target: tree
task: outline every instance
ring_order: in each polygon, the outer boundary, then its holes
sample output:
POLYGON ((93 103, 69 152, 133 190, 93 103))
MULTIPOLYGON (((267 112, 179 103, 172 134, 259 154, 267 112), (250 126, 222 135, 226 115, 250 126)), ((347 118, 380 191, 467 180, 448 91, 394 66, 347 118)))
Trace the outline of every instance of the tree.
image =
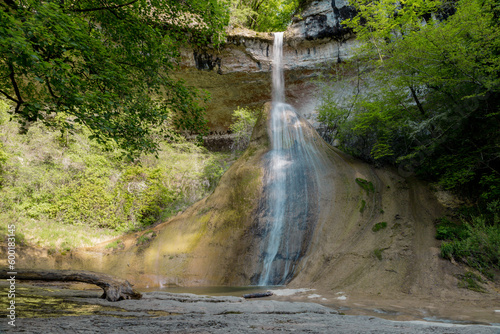
POLYGON ((176 129, 203 132, 206 127, 201 94, 181 81, 173 79, 170 74, 179 59, 179 46, 183 43, 221 43, 223 30, 228 21, 228 13, 224 3, 216 0, 199 1, 155 0, 46 0, 3 0, 0 5, 0 94, 13 103, 13 112, 24 124, 39 120, 50 123, 58 113, 66 117, 65 128, 71 130, 74 123, 82 123, 92 130, 94 136, 101 141, 112 139, 129 152, 153 152, 157 150, 157 145, 151 136, 150 130, 171 118, 176 129))
POLYGON ((354 63, 357 67, 358 81, 363 83, 362 88, 350 97, 341 99, 331 106, 331 94, 324 97, 321 118, 326 125, 335 130, 342 147, 349 152, 375 162, 397 164, 403 177, 415 173, 433 181, 467 199, 472 205, 460 208, 454 215, 453 223, 444 218, 437 224, 438 238, 447 240, 441 245, 441 256, 463 262, 490 278, 494 278, 493 271, 500 269, 500 135, 500 6, 497 0, 463 0, 444 2, 429 0, 352 0, 359 15, 345 23, 358 34, 358 38, 365 42, 359 51, 354 63))
MULTIPOLYGON (((338 104, 333 118, 342 145, 352 153, 359 154, 368 159, 399 164, 402 169, 408 169, 439 181, 445 188, 459 190, 475 198, 489 193, 498 195, 500 162, 498 129, 500 125, 500 27, 500 8, 495 0, 464 0, 456 2, 454 14, 447 17, 438 14, 443 11, 440 2, 429 0, 411 0, 398 2, 357 0, 353 2, 359 15, 345 23, 352 28, 365 43, 359 51, 358 60, 368 75, 369 89, 352 101, 338 104), (350 116, 348 107, 355 102, 354 112, 350 116)), ((328 113, 322 117, 328 120, 328 113)))
POLYGON ((231 0, 231 24, 239 24, 257 31, 284 31, 291 22, 292 16, 296 13, 299 8, 299 6, 304 4, 305 0, 270 0, 266 1, 262 0, 231 0))

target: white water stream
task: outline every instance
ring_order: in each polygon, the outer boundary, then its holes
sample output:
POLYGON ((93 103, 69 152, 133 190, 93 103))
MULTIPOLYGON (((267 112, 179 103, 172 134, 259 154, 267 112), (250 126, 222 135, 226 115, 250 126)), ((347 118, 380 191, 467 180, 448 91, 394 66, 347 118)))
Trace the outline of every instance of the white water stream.
POLYGON ((285 103, 285 94, 284 75, 282 66, 283 52, 283 33, 275 33, 273 52, 272 87, 273 96, 270 125, 271 133, 271 150, 268 156, 269 167, 265 179, 265 185, 267 196, 266 201, 263 205, 265 230, 261 253, 261 265, 260 274, 256 283, 261 286, 268 285, 281 285, 286 283, 293 277, 296 266, 307 249, 318 214, 318 184, 316 167, 318 159, 315 159, 316 145, 311 138, 305 138, 303 125, 306 121, 297 114, 292 106, 285 103))

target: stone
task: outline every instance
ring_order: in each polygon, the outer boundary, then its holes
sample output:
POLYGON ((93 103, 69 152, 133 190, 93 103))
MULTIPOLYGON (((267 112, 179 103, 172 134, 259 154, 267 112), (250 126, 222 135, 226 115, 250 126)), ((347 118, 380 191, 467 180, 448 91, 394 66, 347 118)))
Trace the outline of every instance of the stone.
MULTIPOLYGON (((261 108, 263 104, 271 99, 271 72, 273 33, 262 33, 239 27, 232 27, 228 30, 225 43, 222 47, 197 49, 185 48, 181 52, 180 70, 174 75, 178 78, 185 80, 187 84, 209 93, 212 99, 206 104, 210 131, 219 134, 227 134, 232 120, 232 113, 238 107, 261 108)), ((316 105, 318 88, 311 80, 333 63, 341 62, 351 57, 352 49, 356 42, 352 33, 341 26, 342 20, 353 16, 354 12, 345 0, 321 0, 312 2, 286 31, 283 55, 287 96, 287 102, 295 107, 299 113, 306 116, 313 113, 316 105)), ((211 145, 211 149, 218 149, 217 145, 211 145)), ((226 148, 227 143, 222 142, 226 148)))

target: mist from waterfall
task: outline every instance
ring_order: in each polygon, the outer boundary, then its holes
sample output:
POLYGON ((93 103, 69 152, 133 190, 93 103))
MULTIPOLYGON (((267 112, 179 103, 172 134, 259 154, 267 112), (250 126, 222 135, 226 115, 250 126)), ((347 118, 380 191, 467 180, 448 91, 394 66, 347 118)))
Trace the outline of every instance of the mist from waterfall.
POLYGON ((313 139, 305 138, 303 125, 306 121, 296 113, 293 107, 285 103, 285 94, 284 75, 282 66, 283 52, 283 32, 275 33, 273 52, 272 79, 272 108, 270 117, 271 149, 267 156, 268 166, 264 180, 264 186, 268 195, 263 203, 261 223, 265 226, 260 259, 261 268, 256 283, 261 286, 286 284, 293 277, 297 264, 306 251, 310 241, 319 210, 317 185, 316 160, 313 156, 315 151, 315 143, 310 143, 313 139))

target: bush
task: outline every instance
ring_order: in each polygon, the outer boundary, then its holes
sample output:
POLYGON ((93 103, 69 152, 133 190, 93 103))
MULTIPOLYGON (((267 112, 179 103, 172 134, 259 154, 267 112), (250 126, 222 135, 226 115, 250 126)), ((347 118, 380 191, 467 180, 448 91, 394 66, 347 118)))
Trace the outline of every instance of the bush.
POLYGON ((463 239, 469 237, 469 233, 467 228, 463 225, 460 225, 452 222, 445 218, 441 218, 438 223, 436 227, 436 239, 440 240, 463 239))
MULTIPOLYGON (((437 239, 447 240, 441 244, 441 256, 446 259, 454 259, 476 269, 489 278, 493 278, 492 269, 500 269, 500 225, 498 221, 488 221, 489 215, 483 214, 484 215, 472 216, 470 222, 465 222, 461 225, 455 225, 448 222, 442 223, 437 226, 437 239)), ((497 210, 496 207, 489 210, 497 210)))
POLYGON ((0 127, 0 166, 3 173, 3 186, 0 190, 0 220, 16 222, 17 228, 25 234, 27 240, 57 249, 78 247, 102 241, 100 237, 116 236, 115 231, 124 232, 143 229, 167 219, 208 194, 214 189, 219 179, 235 157, 229 153, 212 153, 185 140, 178 138, 176 143, 163 142, 157 159, 154 155, 144 155, 134 161, 127 160, 116 146, 108 142, 106 146, 88 138, 89 133, 85 128, 75 126, 74 133, 64 132, 64 142, 58 131, 54 131, 39 122, 32 124, 25 135, 19 135, 19 125, 12 121, 5 121, 0 127))
POLYGON ((351 4, 358 10, 355 18, 346 20, 342 23, 353 29, 361 43, 356 56, 348 61, 355 73, 338 71, 338 63, 332 70, 337 78, 348 75, 343 81, 347 89, 343 89, 332 79, 323 85, 329 87, 320 99, 318 118, 330 139, 334 138, 341 149, 365 160, 379 164, 395 164, 405 175, 415 173, 476 201, 480 199, 480 205, 500 198, 500 170, 498 125, 500 120, 500 81, 497 71, 500 61, 497 39, 490 38, 500 34, 498 2, 491 0, 456 0, 454 14, 440 18, 439 22, 429 18, 427 24, 422 24, 423 12, 429 14, 437 10, 435 1, 425 2, 427 6, 406 6, 399 8, 397 2, 383 1, 355 1, 351 4))
POLYGON ((257 31, 284 31, 291 22, 293 16, 302 4, 303 7, 305 0, 276 0, 260 1, 238 0, 230 0, 230 6, 231 16, 230 23, 233 25, 241 25, 257 31))
POLYGON ((233 113, 233 123, 230 127, 231 132, 235 135, 232 147, 233 150, 244 150, 248 145, 250 141, 253 129, 256 123, 257 119, 259 115, 259 111, 252 110, 247 108, 242 108, 238 107, 233 113))

